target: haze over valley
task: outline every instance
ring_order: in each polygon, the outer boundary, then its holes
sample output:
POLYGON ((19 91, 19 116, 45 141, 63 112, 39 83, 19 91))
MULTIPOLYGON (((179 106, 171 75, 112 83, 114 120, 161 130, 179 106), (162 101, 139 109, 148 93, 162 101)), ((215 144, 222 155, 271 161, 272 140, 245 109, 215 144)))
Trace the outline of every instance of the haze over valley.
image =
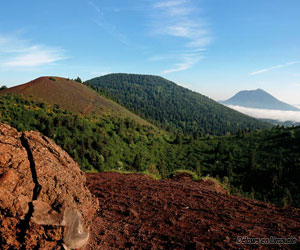
POLYGON ((270 119, 277 120, 280 122, 290 121, 291 122, 300 122, 300 109, 296 105, 292 105, 282 102, 263 90, 259 89, 255 90, 241 91, 229 99, 225 101, 219 101, 227 106, 240 112, 256 118, 263 119, 270 119))

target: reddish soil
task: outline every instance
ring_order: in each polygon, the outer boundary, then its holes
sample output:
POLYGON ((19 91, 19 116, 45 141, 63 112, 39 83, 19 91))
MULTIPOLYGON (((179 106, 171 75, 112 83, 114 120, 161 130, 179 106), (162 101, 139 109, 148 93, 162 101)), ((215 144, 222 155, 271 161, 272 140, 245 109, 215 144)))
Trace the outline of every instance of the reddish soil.
POLYGON ((225 194, 221 188, 217 188, 209 181, 195 182, 185 175, 180 178, 158 181, 152 180, 150 177, 138 174, 98 173, 100 174, 87 174, 87 181, 89 189, 98 197, 100 206, 92 227, 92 240, 86 249, 226 249, 300 249, 300 210, 293 208, 282 209, 269 204, 235 196, 225 194), (272 236, 277 237, 295 237, 298 243, 291 245, 255 245, 237 244, 236 240, 238 236, 258 237, 263 238, 272 236))
POLYGON ((86 114, 90 113, 94 106, 96 99, 97 96, 94 96, 92 100, 86 108, 84 109, 83 114, 86 114))
POLYGON ((47 76, 38 78, 30 82, 0 91, 0 96, 7 94, 13 94, 22 95, 26 97, 30 97, 36 101, 42 101, 53 105, 57 104, 68 111, 84 114, 89 114, 94 113, 98 115, 111 115, 116 117, 133 119, 140 124, 152 126, 152 125, 115 102, 100 95, 83 84, 74 81, 59 77, 53 77, 47 76))

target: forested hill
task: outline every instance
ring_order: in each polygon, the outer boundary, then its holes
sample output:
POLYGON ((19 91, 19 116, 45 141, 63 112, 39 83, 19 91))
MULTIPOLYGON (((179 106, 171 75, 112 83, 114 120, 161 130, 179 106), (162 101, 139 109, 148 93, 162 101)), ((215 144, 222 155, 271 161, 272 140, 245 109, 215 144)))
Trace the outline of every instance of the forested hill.
POLYGON ((173 135, 157 129, 151 126, 145 126, 133 120, 103 115, 83 115, 63 110, 56 105, 52 105, 15 95, 0 96, 0 122, 8 124, 16 128, 20 131, 29 130, 36 130, 49 137, 69 153, 72 158, 78 162, 82 170, 89 171, 106 171, 111 170, 144 172, 150 174, 156 178, 165 178, 172 175, 173 171, 180 169, 195 171, 200 177, 209 175, 223 182, 230 190, 232 194, 237 194, 272 202, 278 205, 292 205, 300 208, 300 184, 299 180, 300 170, 300 127, 290 128, 274 127, 270 129, 248 132, 240 131, 237 135, 227 136, 211 136, 201 137, 173 135))
POLYGON ((85 82, 85 84, 91 86, 99 92, 106 95, 140 116, 161 127, 167 129, 178 129, 185 133, 193 133, 222 135, 228 132, 237 132, 238 130, 264 128, 271 127, 266 123, 249 117, 222 105, 205 96, 182 87, 170 81, 158 76, 129 74, 110 74, 102 77, 95 78, 85 82))

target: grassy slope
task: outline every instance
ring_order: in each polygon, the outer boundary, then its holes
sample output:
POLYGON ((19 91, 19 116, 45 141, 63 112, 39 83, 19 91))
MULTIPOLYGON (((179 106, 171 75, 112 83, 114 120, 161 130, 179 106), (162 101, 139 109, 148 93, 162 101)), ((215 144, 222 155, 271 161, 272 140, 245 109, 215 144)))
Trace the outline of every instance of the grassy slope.
POLYGON ((97 115, 110 115, 122 118, 130 118, 143 125, 150 125, 149 123, 139 117, 113 101, 98 94, 86 86, 77 82, 63 78, 57 77, 41 77, 28 83, 0 91, 0 95, 9 94, 21 94, 26 97, 30 97, 37 101, 45 101, 52 105, 56 104, 69 111, 85 114, 93 113, 97 115))

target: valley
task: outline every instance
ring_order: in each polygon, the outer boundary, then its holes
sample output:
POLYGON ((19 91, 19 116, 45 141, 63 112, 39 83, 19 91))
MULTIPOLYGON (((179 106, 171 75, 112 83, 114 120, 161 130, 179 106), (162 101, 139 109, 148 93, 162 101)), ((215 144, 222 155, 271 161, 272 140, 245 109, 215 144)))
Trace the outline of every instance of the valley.
MULTIPOLYGON (((105 249, 116 248, 188 249, 204 249, 208 246, 217 246, 221 249, 240 249, 236 242, 237 237, 244 234, 260 237, 271 235, 278 237, 289 235, 299 237, 297 229, 297 218, 300 206, 300 188, 298 178, 300 174, 300 128, 276 126, 242 115, 204 97, 197 100, 199 107, 206 107, 208 113, 203 112, 200 118, 208 123, 202 128, 202 121, 194 122, 193 128, 189 126, 190 113, 186 113, 180 98, 175 95, 182 89, 166 92, 168 88, 174 88, 175 83, 168 83, 163 80, 165 86, 158 90, 164 103, 168 103, 166 113, 157 99, 146 98, 147 107, 136 99, 126 99, 126 90, 123 97, 113 96, 104 89, 58 77, 43 77, 26 84, 0 91, 0 122, 11 125, 20 131, 35 130, 50 138, 69 154, 86 174, 89 190, 100 200, 98 214, 92 227, 93 240, 87 249, 97 249, 98 245, 105 249), (282 229, 278 234, 276 228, 267 224, 257 225, 257 220, 268 221, 276 217, 275 224, 282 229), (213 120, 218 118, 217 112, 213 117, 210 113, 219 110, 226 114, 216 125, 213 120), (240 119, 244 121, 226 131, 233 116, 233 124, 240 119), (175 124, 172 119, 179 114, 182 120, 175 124), (163 121, 153 119, 165 114, 167 118, 163 121), (171 107, 176 107, 182 110, 177 114, 171 107), (153 106, 153 117, 147 115, 153 106), (195 228, 186 234, 184 228, 195 228), (121 102, 133 101, 129 106, 121 102), (129 108, 136 103, 138 109, 129 108), (156 215, 151 216, 151 211, 156 211, 156 215), (137 198, 137 189, 141 196, 137 198)), ((136 75, 130 75, 134 81, 142 81, 146 88, 140 87, 137 93, 151 93, 147 86, 153 84, 143 80, 144 76, 137 80, 136 75)), ((125 84, 122 79, 118 86, 125 84)), ((194 94, 182 90, 187 95, 194 94)), ((138 83, 125 83, 134 86, 138 83)))
MULTIPOLYGON (((26 88, 17 87, 0 92, 0 112, 1 122, 7 123, 21 131, 28 130, 36 130, 51 138, 66 151, 78 162, 82 170, 90 172, 100 172, 113 170, 120 171, 130 171, 146 173, 151 175, 158 179, 167 178, 175 171, 183 169, 195 172, 199 176, 212 176, 230 188, 231 193, 270 202, 282 206, 292 205, 300 208, 300 190, 297 178, 300 173, 300 158, 299 147, 300 129, 296 127, 292 128, 274 127, 268 125, 268 129, 253 129, 245 127, 240 128, 232 134, 228 131, 221 136, 218 131, 224 126, 216 127, 215 134, 191 133, 183 132, 181 127, 174 127, 168 131, 161 129, 164 125, 156 123, 159 128, 140 118, 136 118, 139 111, 134 114, 110 100, 104 102, 112 105, 102 105, 98 111, 88 114, 87 109, 97 108, 94 100, 107 99, 80 83, 58 80, 53 83, 48 77, 46 86, 44 82, 31 84, 26 88), (92 96, 90 100, 86 95, 85 107, 74 112, 68 108, 69 99, 81 103, 79 93, 83 95, 83 91, 76 93, 76 99, 71 99, 73 88, 84 90, 92 96), (32 93, 40 93, 34 90, 43 88, 44 93, 49 92, 62 92, 60 84, 64 87, 65 98, 56 97, 51 104, 47 104, 45 95, 32 93), (15 89, 21 90, 25 89, 25 95, 31 92, 30 97, 7 95, 9 93, 16 93, 15 89)), ((263 126, 268 124, 240 115, 263 126)))

